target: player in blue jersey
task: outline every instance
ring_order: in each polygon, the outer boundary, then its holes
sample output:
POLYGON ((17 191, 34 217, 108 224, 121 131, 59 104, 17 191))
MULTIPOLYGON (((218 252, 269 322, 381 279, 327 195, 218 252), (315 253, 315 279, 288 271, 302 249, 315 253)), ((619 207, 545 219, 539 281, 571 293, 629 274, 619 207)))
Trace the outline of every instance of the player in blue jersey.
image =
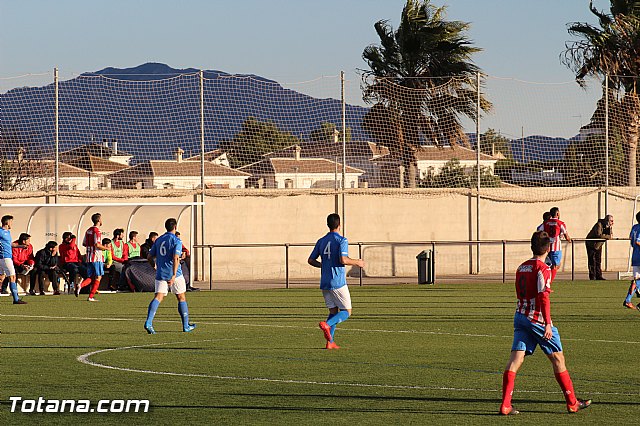
POLYGON ((631 261, 633 277, 625 301, 623 302, 623 306, 631 309, 636 309, 640 310, 640 304, 634 306, 631 302, 634 293, 638 293, 640 286, 640 211, 636 215, 636 219, 638 223, 633 226, 630 233, 630 243, 632 247, 632 257, 631 261))
POLYGON ((180 265, 180 257, 182 253, 182 243, 176 236, 177 220, 174 218, 170 218, 165 221, 165 228, 167 232, 156 240, 150 250, 147 258, 150 264, 156 269, 155 286, 155 296, 149 305, 147 319, 144 325, 145 330, 150 334, 155 334, 156 332, 153 327, 153 320, 159 306, 170 287, 173 294, 176 295, 178 302, 178 311, 181 317, 184 332, 191 332, 197 325, 189 323, 189 319, 188 308, 185 295, 186 289, 186 283, 180 265))
POLYGON ((352 311, 350 295, 346 281, 346 275, 345 266, 353 266, 364 267, 364 261, 360 259, 352 259, 348 257, 348 240, 339 234, 341 226, 339 215, 334 213, 327 216, 327 225, 330 231, 325 236, 318 240, 308 259, 308 264, 321 269, 321 276, 320 285, 329 313, 327 320, 318 323, 327 341, 325 349, 340 349, 334 341, 334 336, 336 325, 348 319, 352 311), (319 256, 322 261, 317 261, 319 256))
POLYGON ((28 248, 26 245, 22 245, 12 241, 10 230, 12 226, 13 216, 9 215, 5 215, 0 220, 2 226, 0 229, 0 282, 4 281, 6 275, 9 277, 9 287, 13 300, 13 304, 24 304, 28 303, 19 298, 18 295, 15 270, 12 258, 12 247, 28 248))

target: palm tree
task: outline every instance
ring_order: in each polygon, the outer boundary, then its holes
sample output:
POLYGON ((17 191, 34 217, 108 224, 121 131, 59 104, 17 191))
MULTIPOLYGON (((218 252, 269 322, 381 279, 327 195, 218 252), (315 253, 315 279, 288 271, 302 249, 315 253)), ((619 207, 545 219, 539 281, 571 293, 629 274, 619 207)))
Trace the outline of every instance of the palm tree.
POLYGON ((576 79, 579 84, 584 86, 586 76, 599 77, 603 81, 609 80, 610 93, 604 93, 592 118, 592 126, 604 121, 604 99, 609 98, 609 118, 614 127, 621 129, 625 142, 628 170, 627 185, 636 187, 637 177, 637 151, 640 126, 640 100, 637 88, 640 69, 640 1, 628 0, 611 0, 609 13, 596 9, 590 0, 589 9, 598 19, 600 27, 585 23, 576 22, 569 24, 568 30, 570 34, 579 37, 578 41, 567 42, 563 62, 576 73, 576 79))
MULTIPOLYGON (((396 157, 400 159, 407 172, 406 183, 415 188, 416 172, 414 150, 422 141, 440 146, 447 145, 470 144, 460 121, 462 115, 477 121, 477 77, 480 70, 471 61, 471 56, 482 50, 473 46, 464 33, 469 29, 469 23, 445 20, 445 7, 435 7, 427 0, 408 0, 403 9, 398 29, 394 31, 386 20, 377 21, 374 27, 380 39, 380 45, 371 45, 365 48, 362 56, 371 69, 363 71, 363 100, 373 105, 363 123, 369 134, 380 143, 387 146, 396 157)), ((482 96, 480 109, 487 111, 491 108, 491 104, 482 96)))

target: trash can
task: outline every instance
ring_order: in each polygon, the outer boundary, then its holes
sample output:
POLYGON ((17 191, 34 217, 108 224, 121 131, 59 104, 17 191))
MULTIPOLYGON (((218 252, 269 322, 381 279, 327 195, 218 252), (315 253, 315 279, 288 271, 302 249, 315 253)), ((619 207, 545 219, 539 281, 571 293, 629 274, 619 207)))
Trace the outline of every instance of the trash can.
POLYGON ((434 257, 433 250, 425 250, 416 255, 418 270, 418 284, 434 284, 434 270, 433 266, 434 262, 434 257))

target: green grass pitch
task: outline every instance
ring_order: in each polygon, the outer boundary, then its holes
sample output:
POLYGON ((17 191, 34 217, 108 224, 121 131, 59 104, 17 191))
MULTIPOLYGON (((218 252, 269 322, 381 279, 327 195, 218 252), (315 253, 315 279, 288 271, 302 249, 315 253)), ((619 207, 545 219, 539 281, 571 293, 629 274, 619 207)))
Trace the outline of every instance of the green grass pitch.
MULTIPOLYGON (((200 292, 187 294, 191 318, 199 326, 193 333, 182 333, 174 297, 169 295, 161 305, 155 320, 156 335, 147 335, 142 326, 151 294, 99 295, 100 303, 90 303, 72 296, 26 298, 28 305, 12 305, 7 297, 0 298, 0 348, 2 368, 0 392, 0 424, 261 424, 333 424, 483 424, 512 423, 515 419, 496 416, 500 401, 501 375, 509 355, 515 299, 513 284, 473 283, 455 284, 351 287, 354 313, 348 321, 338 326, 336 341, 343 349, 327 352, 317 323, 327 317, 319 289, 296 289, 200 292), (12 395, 34 400, 88 399, 95 403, 102 399, 149 399, 151 409, 146 413, 10 413, 12 395)), ((611 281, 603 282, 556 282, 552 296, 552 315, 562 337, 567 363, 578 397, 594 399, 592 407, 573 416, 566 413, 563 398, 546 357, 539 351, 527 359, 516 380, 514 406, 523 413, 516 420, 521 424, 611 424, 632 421, 640 416, 640 375, 637 368, 640 312, 621 307, 629 283, 611 281)))

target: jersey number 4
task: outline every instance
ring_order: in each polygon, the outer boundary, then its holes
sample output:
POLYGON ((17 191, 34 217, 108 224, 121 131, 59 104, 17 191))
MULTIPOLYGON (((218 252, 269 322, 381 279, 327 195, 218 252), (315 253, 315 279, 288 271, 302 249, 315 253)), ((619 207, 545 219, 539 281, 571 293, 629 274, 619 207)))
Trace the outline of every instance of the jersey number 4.
POLYGON ((330 259, 331 255, 331 247, 330 249, 331 244, 332 243, 328 242, 323 252, 323 254, 327 256, 328 259, 330 259))

